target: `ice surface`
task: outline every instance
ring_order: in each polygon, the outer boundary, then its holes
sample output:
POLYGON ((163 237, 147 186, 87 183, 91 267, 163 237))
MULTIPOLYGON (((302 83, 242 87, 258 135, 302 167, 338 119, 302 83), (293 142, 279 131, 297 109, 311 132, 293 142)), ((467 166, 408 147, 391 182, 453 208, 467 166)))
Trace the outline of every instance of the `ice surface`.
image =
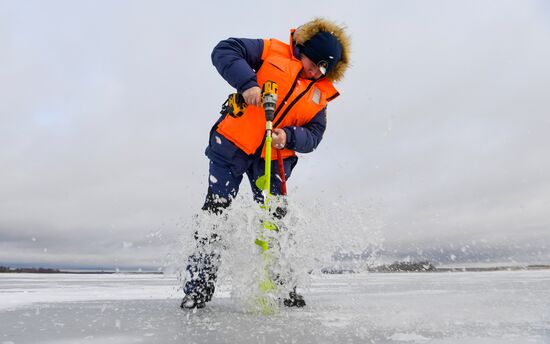
POLYGON ((304 309, 284 309, 274 316, 261 316, 244 312, 229 296, 229 286, 220 286, 214 300, 204 309, 195 312, 178 309, 181 296, 176 276, 140 275, 0 274, 0 343, 293 343, 550 343, 550 270, 522 271, 390 274, 379 273, 313 276, 310 289, 302 291, 308 303, 304 309))

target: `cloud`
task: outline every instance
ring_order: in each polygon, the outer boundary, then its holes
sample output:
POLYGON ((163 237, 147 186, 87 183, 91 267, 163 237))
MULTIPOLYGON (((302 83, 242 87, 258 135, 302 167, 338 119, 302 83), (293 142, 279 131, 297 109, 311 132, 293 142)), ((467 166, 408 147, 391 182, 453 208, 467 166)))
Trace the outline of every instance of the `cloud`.
MULTIPOLYGON (((208 133, 230 88, 210 64, 210 51, 217 41, 231 36, 288 38, 288 29, 325 12, 324 8, 305 3, 277 6, 267 20, 255 10, 209 3, 191 5, 170 1, 153 4, 143 2, 91 3, 87 4, 59 1, 46 4, 32 2, 0 4, 0 91, 5 96, 0 104, 0 232, 5 260, 17 253, 23 259, 61 263, 82 258, 87 263, 115 261, 119 264, 156 260, 182 230, 172 224, 199 211, 206 190, 207 160, 203 155, 208 133), (160 227, 164 229, 166 241, 135 244, 160 227), (227 18, 247 17, 227 25, 227 18)), ((498 249, 507 236, 522 242, 537 242, 550 225, 545 211, 550 204, 549 115, 550 71, 546 65, 550 57, 548 11, 544 2, 428 2, 421 3, 386 2, 344 3, 330 11, 330 18, 347 25, 353 40, 352 68, 338 88, 343 95, 328 106, 329 126, 322 143, 314 154, 303 155, 289 183, 291 197, 301 202, 316 200, 329 206, 333 199, 345 199, 355 205, 376 205, 388 247, 394 246, 405 252, 412 246, 436 250, 450 243, 485 237, 498 249)))

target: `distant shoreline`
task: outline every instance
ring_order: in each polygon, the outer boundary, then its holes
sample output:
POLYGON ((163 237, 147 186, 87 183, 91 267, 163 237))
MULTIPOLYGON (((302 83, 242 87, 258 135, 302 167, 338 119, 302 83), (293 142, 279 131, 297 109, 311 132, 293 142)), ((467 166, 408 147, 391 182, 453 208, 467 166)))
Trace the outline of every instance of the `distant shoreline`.
POLYGON ((92 270, 88 271, 70 271, 58 270, 60 271, 52 272, 28 271, 1 271, 0 274, 18 274, 25 273, 48 274, 157 274, 161 275, 165 273, 157 271, 102 271, 104 270, 96 271, 92 270))
POLYGON ((51 274, 163 274, 163 271, 153 270, 150 271, 146 270, 138 270, 100 269, 95 270, 93 269, 81 269, 72 269, 64 270, 60 269, 44 268, 11 268, 3 266, 0 266, 0 273, 28 273, 51 274))
MULTIPOLYGON (((534 264, 530 265, 500 266, 477 267, 475 266, 465 267, 436 267, 432 266, 428 269, 396 269, 390 266, 381 266, 369 268, 365 271, 357 271, 349 269, 328 268, 321 271, 325 274, 341 274, 367 272, 374 273, 407 273, 430 272, 434 273, 451 272, 478 272, 501 271, 521 271, 544 270, 550 270, 550 265, 542 264, 534 264)), ((156 274, 161 275, 165 273, 161 271, 125 270, 67 270, 43 268, 12 268, 0 267, 0 273, 8 273, 12 274, 27 273, 50 274, 140 274, 156 274)))
POLYGON ((525 266, 508 266, 486 267, 436 267, 437 272, 461 272, 466 271, 470 272, 470 271, 474 272, 491 271, 510 271, 533 270, 545 270, 550 269, 550 265, 529 265, 525 266))
POLYGON ((356 271, 352 269, 343 269, 333 268, 323 269, 322 273, 331 274, 341 274, 362 272, 379 273, 434 273, 457 272, 479 272, 502 271, 522 271, 545 270, 550 270, 550 265, 542 264, 534 264, 530 265, 500 266, 486 266, 488 267, 473 266, 463 267, 459 266, 453 267, 436 267, 431 264, 428 268, 424 268, 415 266, 406 266, 398 268, 392 265, 386 265, 368 268, 366 271, 356 271))

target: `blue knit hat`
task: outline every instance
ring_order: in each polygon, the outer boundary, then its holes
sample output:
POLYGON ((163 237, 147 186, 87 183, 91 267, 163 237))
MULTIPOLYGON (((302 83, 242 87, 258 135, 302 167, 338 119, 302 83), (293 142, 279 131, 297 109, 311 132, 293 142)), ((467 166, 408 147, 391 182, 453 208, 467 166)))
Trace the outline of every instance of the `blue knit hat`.
POLYGON ((328 32, 320 31, 312 37, 309 40, 298 46, 301 52, 314 62, 319 68, 323 75, 324 75, 334 67, 340 60, 342 56, 342 46, 335 36, 328 32))

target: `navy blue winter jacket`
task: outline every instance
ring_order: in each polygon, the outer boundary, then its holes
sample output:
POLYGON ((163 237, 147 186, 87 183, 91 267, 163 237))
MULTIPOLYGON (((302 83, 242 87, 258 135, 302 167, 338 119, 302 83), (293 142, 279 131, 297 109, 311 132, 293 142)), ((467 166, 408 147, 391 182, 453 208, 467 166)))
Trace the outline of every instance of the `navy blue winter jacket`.
MULTIPOLYGON (((218 43, 211 53, 212 62, 222 77, 233 87, 240 93, 242 93, 251 87, 258 86, 256 72, 261 66, 263 62, 261 59, 264 44, 262 39, 229 38, 218 43)), ((322 139, 326 126, 326 107, 314 116, 311 121, 302 127, 284 127, 287 137, 286 147, 301 153, 307 153, 313 151, 318 145, 322 139)), ((299 53, 295 50, 297 57, 299 53)))

